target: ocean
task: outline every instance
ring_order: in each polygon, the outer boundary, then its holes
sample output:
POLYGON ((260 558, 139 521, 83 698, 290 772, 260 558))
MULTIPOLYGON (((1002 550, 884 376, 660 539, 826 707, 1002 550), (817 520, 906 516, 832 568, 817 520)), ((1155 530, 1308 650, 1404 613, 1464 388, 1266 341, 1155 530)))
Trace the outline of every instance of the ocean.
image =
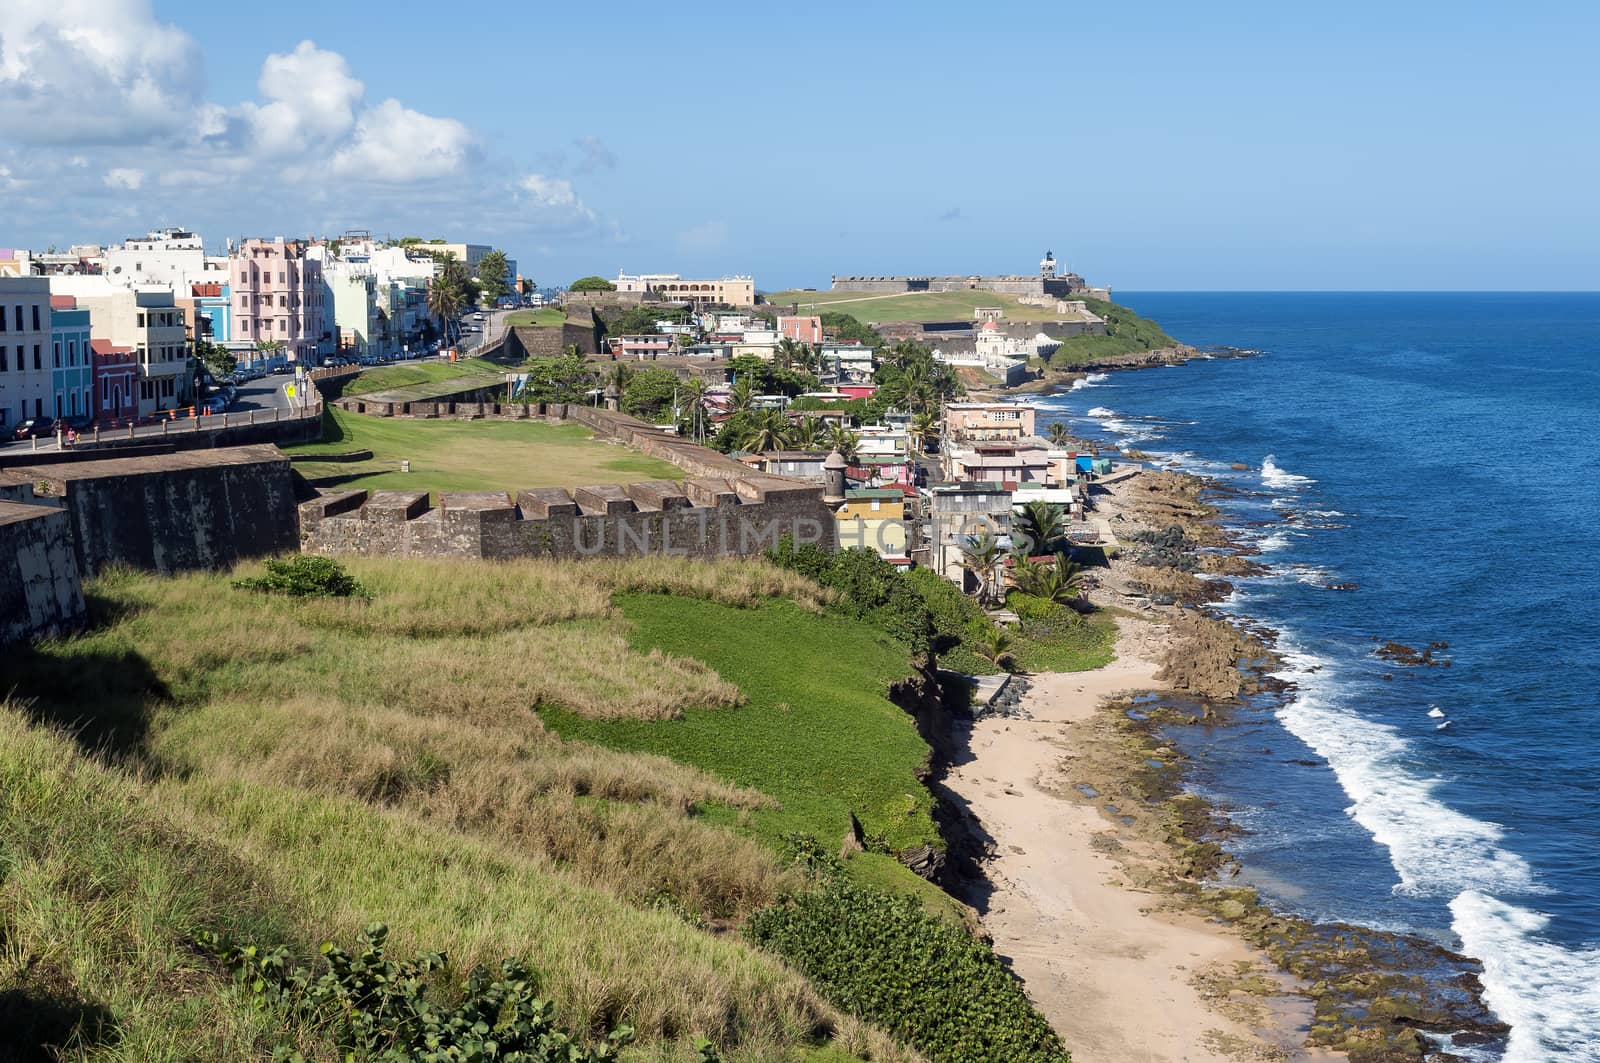
POLYGON ((1227 521, 1255 540, 1270 575, 1239 579, 1222 607, 1275 629, 1291 694, 1238 726, 1189 728, 1182 745, 1194 757, 1191 785, 1220 804, 1243 833, 1232 845, 1248 879, 1276 906, 1319 920, 1341 920, 1428 936, 1483 961, 1486 1002, 1513 1030, 1494 1056, 1511 1062, 1600 1060, 1600 294, 1119 293, 1118 299, 1191 345, 1258 349, 1260 357, 1195 361, 1181 367, 1101 374, 1042 402, 1041 426, 1061 418, 1079 435, 1132 447, 1240 490, 1220 500, 1227 521), (1434 665, 1401 665, 1373 653, 1387 640, 1433 650, 1434 665))

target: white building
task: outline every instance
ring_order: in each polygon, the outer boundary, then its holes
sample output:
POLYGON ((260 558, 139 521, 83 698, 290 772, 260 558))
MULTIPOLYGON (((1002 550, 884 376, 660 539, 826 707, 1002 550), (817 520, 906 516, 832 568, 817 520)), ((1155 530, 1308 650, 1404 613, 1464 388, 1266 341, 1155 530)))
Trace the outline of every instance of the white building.
POLYGON ((55 410, 51 354, 51 328, 50 281, 41 277, 0 277, 0 427, 10 430, 23 420, 39 416, 54 416, 55 410))
POLYGON ((104 276, 125 287, 152 284, 166 285, 177 292, 188 293, 192 284, 209 283, 228 284, 228 260, 226 256, 206 256, 202 238, 197 234, 179 227, 148 232, 142 237, 131 237, 119 246, 107 248, 104 252, 104 276))

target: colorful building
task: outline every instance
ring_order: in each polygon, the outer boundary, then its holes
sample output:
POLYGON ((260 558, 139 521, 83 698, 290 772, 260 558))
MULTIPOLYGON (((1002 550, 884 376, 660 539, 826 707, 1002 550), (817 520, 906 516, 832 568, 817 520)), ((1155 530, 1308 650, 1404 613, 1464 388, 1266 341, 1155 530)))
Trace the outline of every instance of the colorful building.
POLYGON ((92 339, 92 392, 95 405, 93 415, 101 426, 112 426, 137 419, 139 415, 139 367, 136 353, 131 347, 119 347, 104 339, 92 339))
POLYGON ((51 328, 52 390, 54 398, 54 414, 57 418, 93 416, 93 377, 91 339, 91 314, 87 308, 78 308, 75 299, 69 296, 51 296, 51 328))
POLYGON ((305 365, 317 365, 324 350, 331 352, 333 344, 331 307, 326 307, 321 262, 306 255, 306 245, 300 241, 287 241, 281 237, 272 240, 252 239, 244 242, 231 258, 229 277, 233 306, 233 330, 235 342, 278 344, 288 361, 305 365))
POLYGON ((896 489, 854 489, 845 491, 845 501, 835 512, 837 539, 840 549, 870 549, 897 566, 909 567, 911 561, 908 551, 909 536, 904 492, 896 489))
POLYGON ((776 320, 776 330, 782 336, 800 342, 812 345, 822 344, 823 338, 821 316, 778 316, 776 320))

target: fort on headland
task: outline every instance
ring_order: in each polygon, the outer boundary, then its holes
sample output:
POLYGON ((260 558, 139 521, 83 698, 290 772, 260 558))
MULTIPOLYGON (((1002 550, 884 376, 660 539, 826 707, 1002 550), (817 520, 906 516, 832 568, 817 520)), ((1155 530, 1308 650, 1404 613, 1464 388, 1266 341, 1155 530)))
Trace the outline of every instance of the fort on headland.
POLYGON ((1012 296, 1056 299, 1080 296, 1110 300, 1111 288, 1092 287, 1079 275, 1072 272, 1058 273, 1058 264, 1051 251, 1046 251, 1037 275, 1011 275, 887 276, 833 275, 831 286, 832 291, 890 294, 984 290, 1012 296))

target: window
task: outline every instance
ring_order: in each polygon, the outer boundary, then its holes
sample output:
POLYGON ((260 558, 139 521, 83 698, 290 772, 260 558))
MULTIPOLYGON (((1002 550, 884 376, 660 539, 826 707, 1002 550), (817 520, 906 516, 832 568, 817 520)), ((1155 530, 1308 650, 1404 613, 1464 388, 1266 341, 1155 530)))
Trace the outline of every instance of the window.
POLYGON ((8 360, 7 347, 4 345, 0 345, 0 372, 8 370, 8 360))
POLYGON ((14 322, 15 330, 19 332, 24 331, 23 310, 23 306, 19 304, 14 307, 14 322))
POLYGON ((61 355, 61 345, 59 341, 53 342, 53 368, 62 368, 61 355))
POLYGON ((32 323, 33 331, 37 332, 41 330, 40 319, 40 308, 38 304, 34 304, 32 308, 32 323))
POLYGON ((41 344, 33 344, 33 368, 36 370, 42 370, 42 363, 41 344))

